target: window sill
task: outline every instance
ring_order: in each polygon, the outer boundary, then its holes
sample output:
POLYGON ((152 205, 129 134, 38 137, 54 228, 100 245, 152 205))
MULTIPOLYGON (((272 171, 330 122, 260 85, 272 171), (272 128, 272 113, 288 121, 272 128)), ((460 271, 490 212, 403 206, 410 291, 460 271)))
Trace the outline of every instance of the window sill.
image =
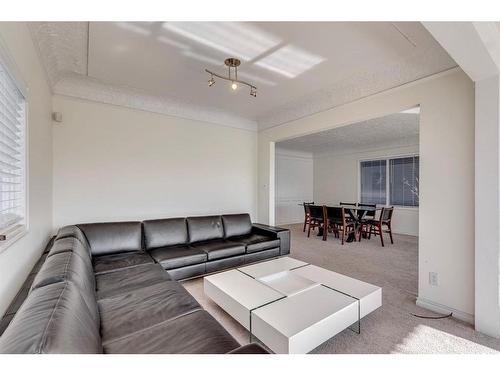
POLYGON ((0 241, 0 253, 4 252, 6 250, 16 242, 20 239, 24 237, 28 232, 27 228, 24 224, 18 228, 15 228, 12 232, 8 233, 7 234, 7 239, 3 241, 0 241))

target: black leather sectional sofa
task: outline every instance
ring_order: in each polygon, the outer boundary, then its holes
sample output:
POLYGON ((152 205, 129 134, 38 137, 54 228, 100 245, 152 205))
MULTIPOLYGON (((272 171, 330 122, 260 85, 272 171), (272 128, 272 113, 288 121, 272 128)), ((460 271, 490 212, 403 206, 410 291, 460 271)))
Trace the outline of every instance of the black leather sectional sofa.
POLYGON ((266 353, 262 347, 252 344, 241 347, 229 333, 209 314, 196 301, 177 280, 193 277, 235 266, 290 253, 289 230, 251 223, 248 214, 233 215, 210 216, 127 222, 84 224, 64 227, 60 229, 34 279, 27 297, 0 338, 0 353, 266 353))

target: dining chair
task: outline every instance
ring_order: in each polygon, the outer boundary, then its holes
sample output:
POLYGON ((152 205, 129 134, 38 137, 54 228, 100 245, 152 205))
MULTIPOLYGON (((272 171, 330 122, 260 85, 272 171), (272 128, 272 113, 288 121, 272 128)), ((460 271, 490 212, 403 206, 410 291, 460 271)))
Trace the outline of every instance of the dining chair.
POLYGON ((309 207, 307 206, 314 205, 314 201, 312 202, 303 202, 304 210, 304 219, 303 232, 305 232, 307 224, 308 224, 310 214, 309 211, 309 207))
POLYGON ((359 203, 359 207, 361 206, 374 208, 374 210, 358 210, 357 215, 359 222, 360 227, 359 228, 359 242, 364 235, 365 239, 368 236, 370 227, 370 221, 375 220, 376 211, 375 209, 377 204, 359 203))
POLYGON ((384 207, 381 211, 379 220, 369 220, 370 224, 369 239, 371 238, 371 234, 378 234, 380 235, 382 247, 384 247, 383 233, 389 233, 391 244, 393 244, 392 228, 391 226, 394 207, 384 207), (383 229, 384 224, 388 229, 383 229))
MULTIPOLYGON (((323 240, 326 241, 328 232, 331 230, 338 239, 340 232, 341 234, 341 242, 343 246, 345 240, 345 236, 355 232, 355 223, 350 217, 346 211, 345 207, 333 207, 323 206, 325 222, 323 233, 323 240)), ((355 234, 354 239, 355 241, 355 234)))
POLYGON ((320 228, 322 228, 324 224, 323 206, 312 205, 308 205, 309 211, 309 215, 308 230, 307 237, 311 237, 310 236, 311 229, 320 228))
POLYGON ((356 206, 359 204, 357 203, 353 203, 343 202, 339 202, 339 205, 342 206, 356 206))

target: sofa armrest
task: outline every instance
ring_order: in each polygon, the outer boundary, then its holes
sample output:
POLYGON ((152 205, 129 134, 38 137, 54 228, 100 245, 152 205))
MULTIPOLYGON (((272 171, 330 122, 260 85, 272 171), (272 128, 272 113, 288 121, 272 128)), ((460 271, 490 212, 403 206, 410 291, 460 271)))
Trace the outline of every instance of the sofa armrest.
POLYGON ((276 233, 283 231, 288 231, 288 229, 264 224, 256 223, 255 223, 252 224, 253 228, 254 229, 276 233))
POLYGON ((255 343, 251 343, 246 345, 245 345, 235 349, 227 353, 228 354, 270 354, 266 349, 259 344, 255 343))
POLYGON ((288 229, 256 223, 254 223, 252 227, 252 233, 265 235, 280 239, 280 255, 285 255, 290 253, 290 232, 288 229))

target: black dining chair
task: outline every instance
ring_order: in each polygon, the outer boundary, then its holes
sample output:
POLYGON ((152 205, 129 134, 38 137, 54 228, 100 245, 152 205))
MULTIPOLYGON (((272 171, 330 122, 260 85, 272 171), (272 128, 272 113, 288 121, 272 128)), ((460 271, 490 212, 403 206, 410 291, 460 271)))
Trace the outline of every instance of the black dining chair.
POLYGON ((310 236, 311 229, 319 228, 323 228, 324 223, 323 206, 312 205, 308 205, 309 212, 309 216, 308 229, 307 237, 311 237, 310 236))
POLYGON ((376 210, 376 204, 360 203, 358 207, 367 207, 374 208, 374 210, 362 210, 358 209, 357 214, 358 219, 360 227, 359 228, 359 241, 361 241, 362 236, 367 237, 369 233, 370 226, 369 221, 375 220, 376 210))
POLYGON ((333 207, 323 206, 325 222, 323 233, 323 240, 326 241, 328 232, 331 230, 337 238, 341 235, 341 242, 343 246, 345 237, 352 233, 355 241, 355 223, 346 211, 345 207, 333 207))
POLYGON ((359 204, 355 203, 341 202, 339 202, 339 205, 342 206, 356 206, 359 204))
POLYGON ((371 234, 378 234, 380 235, 382 247, 384 247, 383 233, 389 233, 391 244, 393 244, 392 227, 391 228, 392 223, 392 219, 394 207, 383 207, 378 220, 370 220, 369 223, 370 227, 369 238, 371 237, 371 234), (384 224, 388 229, 383 229, 384 224))
POLYGON ((310 217, 309 211, 309 207, 307 206, 314 205, 314 201, 312 202, 303 202, 304 210, 304 219, 303 232, 305 232, 307 224, 308 224, 309 220, 309 215, 310 217))

